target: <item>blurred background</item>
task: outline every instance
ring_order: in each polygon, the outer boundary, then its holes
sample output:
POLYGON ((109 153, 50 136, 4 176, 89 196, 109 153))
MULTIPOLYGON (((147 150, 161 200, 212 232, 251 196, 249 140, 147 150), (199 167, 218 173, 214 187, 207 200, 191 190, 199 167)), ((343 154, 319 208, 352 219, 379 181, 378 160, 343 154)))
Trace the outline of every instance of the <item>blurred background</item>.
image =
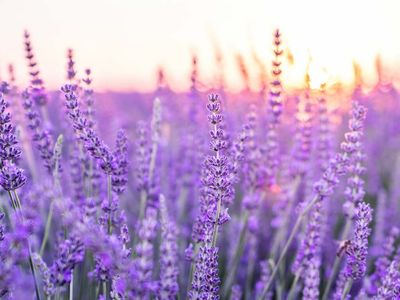
POLYGON ((212 88, 219 80, 230 92, 238 92, 247 86, 254 91, 258 89, 260 73, 264 65, 269 67, 272 56, 272 33, 275 28, 280 27, 286 57, 282 81, 286 87, 298 87, 303 84, 307 65, 314 85, 318 86, 321 81, 348 86, 353 85, 356 72, 366 88, 373 87, 377 80, 377 67, 382 70, 381 78, 399 85, 400 41, 397 37, 400 33, 400 2, 395 0, 370 1, 366 0, 338 1, 312 0, 295 1, 285 0, 275 1, 267 0, 69 0, 1 0, 0 37, 0 77, 6 80, 8 64, 13 63, 15 70, 17 83, 25 86, 28 82, 27 69, 24 54, 23 33, 26 28, 31 34, 32 42, 46 87, 50 89, 58 89, 65 80, 66 48, 73 48, 79 72, 89 67, 93 70, 94 86, 97 91, 148 92, 156 88, 158 72, 161 68, 169 87, 178 92, 188 90, 191 84, 190 77, 194 58, 198 68, 199 89, 212 88))

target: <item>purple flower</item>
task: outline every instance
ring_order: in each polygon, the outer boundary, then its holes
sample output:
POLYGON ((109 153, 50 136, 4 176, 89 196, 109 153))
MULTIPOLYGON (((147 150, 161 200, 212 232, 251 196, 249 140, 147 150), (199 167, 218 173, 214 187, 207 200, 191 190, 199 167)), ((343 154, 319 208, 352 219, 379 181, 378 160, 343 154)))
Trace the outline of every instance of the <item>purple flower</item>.
POLYGON ((161 232, 160 261, 160 277, 159 288, 157 294, 157 299, 163 300, 174 299, 178 292, 178 285, 177 281, 178 277, 178 254, 175 225, 169 219, 168 213, 164 197, 161 194, 160 199, 161 232))
POLYGON ((361 279, 365 274, 367 266, 368 242, 368 238, 371 232, 369 226, 372 220, 372 210, 370 207, 370 205, 360 201, 356 208, 354 235, 348 247, 346 247, 347 260, 346 263, 346 277, 351 278, 354 280, 361 279))
POLYGON ((314 256, 307 262, 309 263, 306 270, 305 269, 304 279, 303 300, 318 300, 319 298, 320 271, 319 269, 320 267, 320 257, 316 256, 314 256))
POLYGON ((93 90, 91 87, 92 82, 91 75, 91 70, 86 68, 85 73, 86 77, 82 79, 85 85, 84 84, 83 91, 83 96, 84 100, 85 108, 83 111, 83 115, 84 115, 87 121, 87 124, 86 124, 89 128, 94 129, 95 125, 95 112, 93 104, 94 104, 93 94, 93 90))
POLYGON ((390 265, 386 274, 382 281, 382 285, 379 287, 377 297, 376 299, 398 299, 399 296, 400 298, 400 273, 399 268, 400 270, 399 262, 397 261, 393 261, 390 265))
POLYGON ((78 98, 76 94, 77 85, 66 84, 60 89, 64 92, 66 101, 66 106, 68 110, 67 114, 73 122, 73 126, 75 130, 78 139, 80 139, 84 144, 85 148, 91 155, 94 159, 98 160, 101 168, 105 174, 111 175, 115 168, 115 157, 107 146, 98 136, 93 130, 87 126, 87 119, 82 115, 80 110, 78 106, 78 98))
POLYGON ((74 55, 73 50, 72 49, 68 49, 67 52, 67 78, 69 81, 73 81, 74 80, 76 75, 76 71, 74 67, 75 66, 74 55))
MULTIPOLYGON (((256 298, 259 298, 262 294, 263 290, 265 286, 269 280, 270 276, 270 267, 268 263, 268 261, 261 261, 260 264, 261 271, 260 272, 261 275, 259 280, 256 284, 255 290, 256 294, 256 298)), ((268 292, 265 299, 268 300, 272 298, 272 293, 270 292, 268 292)))
POLYGON ((321 232, 322 216, 321 212, 322 206, 322 201, 317 201, 314 206, 310 213, 309 220, 305 231, 304 238, 297 253, 296 259, 294 263, 292 268, 294 272, 299 272, 303 277, 311 275, 313 274, 308 274, 310 265, 315 264, 318 260, 320 256, 322 239, 321 241, 321 232))
POLYGON ((11 122, 11 114, 6 112, 7 104, 3 97, 3 93, 0 93, 0 165, 4 165, 4 161, 8 161, 12 162, 17 163, 19 159, 21 154, 21 150, 18 146, 18 142, 15 135, 15 129, 11 122))
POLYGON ((189 299, 207 299, 218 300, 220 296, 218 295, 220 282, 218 271, 218 248, 206 244, 200 247, 199 252, 197 259, 195 272, 189 293, 189 299))
POLYGON ((281 97, 282 87, 280 77, 282 71, 280 67, 281 65, 281 59, 283 52, 281 48, 281 39, 279 30, 276 30, 274 34, 274 59, 272 63, 272 80, 269 95, 269 122, 267 132, 266 157, 266 162, 268 166, 267 173, 267 184, 270 186, 276 184, 276 174, 279 163, 279 145, 277 128, 280 122, 280 116, 282 112, 282 101, 281 97))
POLYGON ((73 270, 75 266, 79 263, 83 261, 84 255, 84 247, 82 242, 76 237, 73 236, 61 242, 58 247, 58 251, 56 260, 53 263, 51 267, 51 279, 56 286, 61 286, 66 284, 70 282, 73 270))
POLYGON ((31 87, 32 85, 31 92, 32 98, 35 104, 42 106, 46 105, 47 101, 47 95, 45 91, 43 81, 40 76, 40 72, 34 55, 31 43, 29 31, 24 31, 24 40, 26 56, 27 62, 28 62, 29 74, 31 78, 31 87))
POLYGON ((371 285, 368 290, 368 294, 376 294, 378 286, 382 283, 383 279, 386 275, 391 263, 391 258, 395 253, 396 247, 396 243, 400 235, 400 230, 396 227, 392 227, 388 235, 381 245, 379 245, 380 248, 379 255, 375 262, 375 272, 371 276, 371 285))
POLYGON ((113 154, 115 158, 115 168, 112 175, 112 188, 114 192, 118 194, 122 194, 126 188, 126 185, 128 181, 128 159, 127 161, 128 141, 125 133, 123 130, 119 130, 117 134, 116 148, 113 154))
POLYGON ((26 113, 26 117, 28 122, 28 126, 33 132, 33 141, 34 141, 46 168, 51 175, 55 166, 53 155, 54 142, 51 136, 49 131, 43 127, 43 123, 38 112, 33 103, 33 97, 32 90, 26 90, 22 93, 23 101, 23 105, 25 109, 26 113))
POLYGON ((1 167, 0 172, 0 185, 7 191, 13 191, 21 187, 25 184, 27 179, 24 173, 23 169, 20 168, 11 162, 5 160, 5 164, 1 167))
MULTIPOLYGON (((342 143, 341 148, 342 152, 337 154, 330 160, 327 168, 324 172, 321 180, 320 180, 314 185, 314 189, 317 194, 321 197, 326 197, 332 195, 334 188, 338 185, 339 181, 339 176, 346 174, 349 170, 349 166, 351 162, 351 155, 355 152, 354 145, 350 141, 352 134, 345 136, 346 141, 342 143)), ((361 136, 361 132, 366 116, 366 108, 356 102, 354 102, 352 110, 352 117, 349 122, 349 133, 357 132, 356 136, 361 136)))
POLYGON ((144 218, 139 225, 139 231, 138 233, 139 241, 135 249, 136 256, 134 262, 134 271, 132 274, 136 282, 131 293, 137 297, 142 298, 149 295, 152 290, 153 284, 152 276, 154 263, 153 262, 153 255, 154 253, 153 242, 156 235, 157 219, 157 210, 150 206, 148 206, 144 218))
POLYGON ((150 155, 151 151, 150 146, 148 142, 148 136, 149 132, 145 122, 139 122, 137 128, 137 134, 136 153, 135 158, 136 156, 136 175, 137 183, 136 183, 138 191, 146 191, 149 187, 149 175, 150 155))
POLYGON ((241 288, 240 285, 234 285, 233 287, 232 285, 231 297, 230 295, 230 300, 240 300, 242 299, 242 295, 243 293, 241 288))
POLYGON ((43 289, 44 293, 47 297, 51 296, 55 294, 55 288, 54 284, 52 280, 51 273, 48 267, 39 254, 33 252, 32 257, 33 263, 39 271, 42 277, 43 285, 43 289))

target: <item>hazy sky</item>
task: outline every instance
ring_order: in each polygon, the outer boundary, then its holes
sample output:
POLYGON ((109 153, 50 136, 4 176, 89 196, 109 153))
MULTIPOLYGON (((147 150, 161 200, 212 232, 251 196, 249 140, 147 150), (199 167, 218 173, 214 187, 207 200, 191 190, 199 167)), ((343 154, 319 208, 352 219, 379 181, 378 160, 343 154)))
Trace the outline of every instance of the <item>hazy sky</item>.
POLYGON ((167 77, 175 89, 187 88, 191 54, 194 50, 199 54, 201 78, 204 83, 209 84, 216 72, 214 53, 215 40, 225 55, 225 72, 229 86, 234 90, 241 87, 234 58, 236 53, 242 53, 250 67, 252 78, 257 76, 251 53, 253 48, 267 64, 271 57, 272 30, 276 27, 281 28, 285 45, 289 47, 295 58, 295 65, 286 70, 286 83, 295 84, 302 80, 309 53, 313 59, 312 64, 317 77, 324 68, 330 81, 340 80, 348 81, 352 80, 352 64, 353 58, 362 64, 367 81, 373 81, 373 60, 377 53, 381 53, 391 77, 400 63, 400 0, 377 0, 231 0, 0 0, 0 41, 0 75, 6 77, 7 64, 12 62, 15 66, 19 83, 26 83, 26 70, 23 50, 22 35, 25 28, 31 32, 34 48, 46 85, 57 89, 63 82, 65 75, 65 57, 67 48, 71 46, 75 50, 78 69, 93 68, 96 87, 100 89, 128 90, 132 89, 147 90, 154 87, 156 70, 159 65, 165 66, 167 77))

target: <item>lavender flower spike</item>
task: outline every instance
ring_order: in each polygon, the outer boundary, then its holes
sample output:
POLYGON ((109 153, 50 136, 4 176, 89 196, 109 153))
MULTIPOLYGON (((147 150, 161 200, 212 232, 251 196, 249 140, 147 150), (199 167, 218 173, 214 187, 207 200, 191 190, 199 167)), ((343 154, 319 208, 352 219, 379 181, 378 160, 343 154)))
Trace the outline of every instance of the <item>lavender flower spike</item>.
POLYGON ((160 199, 161 231, 161 238, 162 240, 160 248, 161 254, 160 262, 161 266, 160 274, 160 282, 157 295, 157 299, 162 300, 174 299, 178 292, 178 285, 177 281, 178 277, 178 273, 177 262, 178 264, 177 255, 178 251, 177 247, 176 232, 175 224, 169 220, 168 213, 166 205, 164 196, 160 194, 160 199))
POLYGON ((378 295, 373 299, 377 300, 394 299, 398 299, 400 296, 400 273, 399 268, 400 270, 399 262, 395 260, 390 264, 389 269, 386 275, 383 279, 382 285, 378 290, 378 295))
POLYGON ((354 280, 361 279, 365 274, 367 266, 368 242, 368 238, 371 232, 369 225, 372 220, 372 210, 369 204, 362 202, 357 205, 355 226, 353 239, 349 245, 346 250, 346 254, 348 255, 346 269, 346 277, 354 280))

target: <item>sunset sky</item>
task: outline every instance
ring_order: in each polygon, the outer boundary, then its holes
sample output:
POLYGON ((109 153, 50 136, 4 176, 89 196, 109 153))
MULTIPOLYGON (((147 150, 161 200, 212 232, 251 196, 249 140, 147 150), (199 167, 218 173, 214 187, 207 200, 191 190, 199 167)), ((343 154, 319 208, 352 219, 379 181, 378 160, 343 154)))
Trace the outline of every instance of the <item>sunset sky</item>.
POLYGON ((257 72, 252 55, 253 51, 268 64, 271 58, 272 29, 279 27, 283 35, 284 45, 293 53, 295 65, 285 67, 285 85, 297 85, 302 82, 308 58, 312 57, 312 71, 315 77, 325 77, 331 82, 342 81, 349 84, 353 79, 352 63, 354 59, 362 66, 366 84, 375 82, 374 59, 380 52, 389 79, 399 77, 400 55, 400 1, 394 0, 337 0, 333 1, 323 0, 200 0, 0 0, 0 41, 0 76, 6 78, 7 64, 14 63, 18 82, 24 85, 27 81, 23 45, 23 30, 27 28, 31 32, 33 44, 44 80, 49 88, 56 89, 63 83, 65 75, 65 63, 66 48, 74 48, 79 71, 90 66, 93 70, 95 87, 100 90, 134 90, 147 91, 154 88, 157 67, 161 65, 165 67, 168 80, 174 89, 183 90, 189 86, 190 61, 191 53, 198 52, 201 81, 206 85, 211 83, 217 71, 214 55, 216 46, 223 52, 225 65, 224 71, 229 88, 234 91, 242 87, 235 57, 238 52, 243 55, 249 67, 252 78, 256 80, 257 72))

